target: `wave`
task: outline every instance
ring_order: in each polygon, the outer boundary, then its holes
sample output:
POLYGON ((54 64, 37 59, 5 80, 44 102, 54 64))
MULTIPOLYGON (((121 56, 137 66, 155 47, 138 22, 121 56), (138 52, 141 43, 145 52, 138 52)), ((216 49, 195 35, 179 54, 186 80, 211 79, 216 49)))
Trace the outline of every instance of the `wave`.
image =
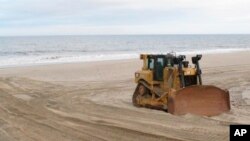
POLYGON ((0 51, 0 55, 38 55, 42 54, 55 53, 72 53, 79 52, 77 53, 89 52, 85 50, 70 50, 62 49, 60 50, 49 50, 47 51, 43 50, 27 51, 0 51))

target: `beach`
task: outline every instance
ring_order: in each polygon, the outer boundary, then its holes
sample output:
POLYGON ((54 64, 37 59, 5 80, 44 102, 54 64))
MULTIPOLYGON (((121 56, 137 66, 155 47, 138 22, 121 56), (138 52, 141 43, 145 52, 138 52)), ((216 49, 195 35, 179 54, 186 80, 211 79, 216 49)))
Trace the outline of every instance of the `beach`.
POLYGON ((131 101, 132 95, 136 86, 134 82, 134 72, 142 68, 142 61, 138 59, 112 60, 90 62, 86 62, 25 66, 2 68, 0 70, 0 140, 5 141, 100 141, 187 141, 225 141, 229 140, 229 124, 250 124, 250 56, 250 51, 237 52, 209 54, 203 54, 200 64, 203 72, 202 76, 204 84, 210 84, 229 90, 230 94, 231 107, 231 111, 218 116, 210 117, 200 116, 189 114, 182 116, 178 116, 172 115, 163 111, 134 107, 131 101))

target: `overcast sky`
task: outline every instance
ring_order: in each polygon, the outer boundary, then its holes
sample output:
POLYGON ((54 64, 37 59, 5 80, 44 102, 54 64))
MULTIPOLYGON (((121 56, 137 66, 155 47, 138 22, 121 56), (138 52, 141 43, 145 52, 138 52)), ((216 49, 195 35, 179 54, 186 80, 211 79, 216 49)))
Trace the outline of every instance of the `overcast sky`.
POLYGON ((241 33, 246 34, 250 33, 250 0, 0 0, 0 35, 4 36, 15 35, 68 35, 91 34, 214 34, 219 33, 223 34, 234 33, 236 34, 241 33))

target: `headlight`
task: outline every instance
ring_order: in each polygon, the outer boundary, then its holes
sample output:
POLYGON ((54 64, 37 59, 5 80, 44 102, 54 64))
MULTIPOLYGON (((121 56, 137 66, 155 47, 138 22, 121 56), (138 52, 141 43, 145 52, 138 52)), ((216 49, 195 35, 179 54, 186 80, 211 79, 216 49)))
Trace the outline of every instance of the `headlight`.
POLYGON ((140 73, 135 73, 135 77, 138 78, 140 75, 140 73))

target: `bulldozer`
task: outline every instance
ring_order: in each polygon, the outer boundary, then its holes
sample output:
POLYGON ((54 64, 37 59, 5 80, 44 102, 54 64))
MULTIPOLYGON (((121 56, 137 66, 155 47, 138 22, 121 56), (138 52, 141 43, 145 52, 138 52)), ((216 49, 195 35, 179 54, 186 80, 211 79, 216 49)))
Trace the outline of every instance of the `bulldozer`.
POLYGON ((222 89, 212 85, 203 85, 201 75, 202 73, 199 62, 203 56, 199 54, 192 57, 192 65, 191 66, 187 60, 185 55, 177 55, 173 53, 169 53, 165 54, 141 54, 139 59, 143 60, 143 65, 142 70, 135 72, 135 82, 138 84, 132 97, 132 102, 134 106, 139 107, 145 107, 155 109, 163 110, 168 112, 174 115, 184 115, 188 113, 197 115, 208 116, 213 116, 218 115, 222 113, 230 111, 230 102, 229 91, 225 89, 222 89))

